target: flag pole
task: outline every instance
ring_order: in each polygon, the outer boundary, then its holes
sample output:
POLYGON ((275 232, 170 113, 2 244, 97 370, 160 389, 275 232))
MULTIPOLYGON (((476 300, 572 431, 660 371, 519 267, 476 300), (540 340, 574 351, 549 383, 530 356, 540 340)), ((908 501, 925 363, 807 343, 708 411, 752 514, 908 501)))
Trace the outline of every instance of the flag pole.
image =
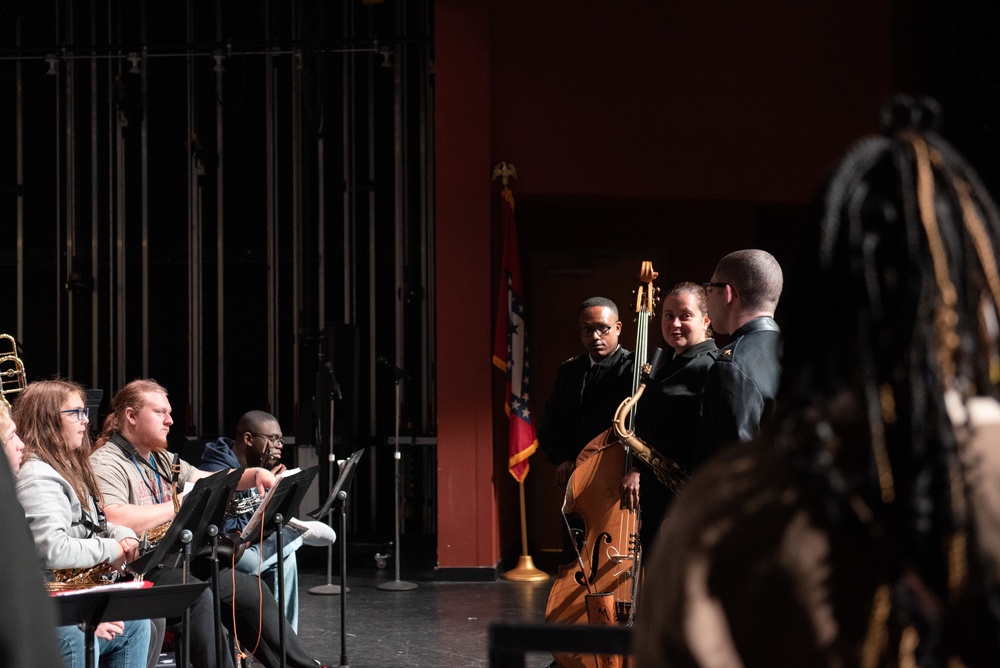
POLYGON ((501 195, 504 232, 504 275, 498 300, 497 330, 494 345, 494 364, 506 372, 508 380, 505 407, 509 420, 509 471, 519 483, 520 519, 522 552, 517 567, 502 574, 503 579, 515 581, 543 581, 548 579, 548 575, 535 567, 528 551, 524 479, 528 472, 528 459, 537 447, 534 428, 531 423, 527 389, 528 383, 524 362, 527 353, 526 332, 523 321, 523 304, 514 220, 514 204, 513 195, 509 188, 509 178, 518 178, 514 164, 502 162, 493 169, 492 180, 501 178, 503 187, 501 195), (520 324, 511 323, 516 318, 520 324))
POLYGON ((548 579, 548 575, 534 566, 532 558, 528 551, 526 527, 526 508, 524 484, 523 479, 519 484, 522 552, 517 567, 502 574, 503 579, 514 581, 544 581, 548 579))

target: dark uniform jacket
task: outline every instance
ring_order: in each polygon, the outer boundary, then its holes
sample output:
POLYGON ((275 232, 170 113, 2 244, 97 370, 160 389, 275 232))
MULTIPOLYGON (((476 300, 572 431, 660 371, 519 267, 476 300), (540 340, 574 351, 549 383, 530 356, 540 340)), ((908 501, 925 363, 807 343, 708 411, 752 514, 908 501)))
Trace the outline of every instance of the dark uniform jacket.
MULTIPOLYGON (((709 370, 713 366, 718 349, 713 339, 709 339, 691 347, 668 361, 659 370, 652 385, 646 389, 637 406, 635 430, 637 436, 663 456, 676 461, 684 471, 690 471, 695 441, 698 432, 702 410, 702 397, 709 370)), ((657 479, 651 467, 639 461, 637 465, 640 473, 641 542, 645 550, 652 546, 654 536, 673 493, 657 479)))
POLYGON ((719 351, 718 358, 709 371, 704 392, 703 416, 692 464, 699 465, 726 444, 738 441, 750 441, 758 435, 760 425, 772 409, 778 388, 780 375, 780 328, 771 317, 761 317, 750 321, 735 331, 731 342, 719 351))
POLYGON ((620 347, 602 362, 596 376, 582 392, 585 377, 590 367, 589 354, 585 352, 563 363, 559 369, 554 391, 546 405, 544 420, 538 433, 539 445, 555 466, 567 461, 575 461, 579 453, 592 439, 611 427, 614 414, 620 403, 631 394, 633 368, 632 353, 620 347))
POLYGON ((638 405, 635 432, 645 442, 663 455, 675 461, 685 470, 690 470, 693 450, 702 412, 702 397, 708 373, 715 361, 718 351, 713 339, 709 339, 693 346, 666 362, 658 372, 652 386, 647 387, 638 405))

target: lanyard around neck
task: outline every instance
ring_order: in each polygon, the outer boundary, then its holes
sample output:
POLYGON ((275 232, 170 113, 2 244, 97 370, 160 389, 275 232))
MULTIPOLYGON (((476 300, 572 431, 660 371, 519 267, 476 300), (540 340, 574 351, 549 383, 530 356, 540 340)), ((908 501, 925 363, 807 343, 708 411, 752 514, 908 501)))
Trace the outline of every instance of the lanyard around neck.
POLYGON ((150 492, 157 504, 162 502, 163 490, 162 481, 160 473, 154 462, 152 454, 150 454, 149 461, 144 463, 150 467, 154 473, 159 493, 154 489, 146 475, 145 476, 139 466, 138 460, 133 452, 131 459, 144 484, 150 492))

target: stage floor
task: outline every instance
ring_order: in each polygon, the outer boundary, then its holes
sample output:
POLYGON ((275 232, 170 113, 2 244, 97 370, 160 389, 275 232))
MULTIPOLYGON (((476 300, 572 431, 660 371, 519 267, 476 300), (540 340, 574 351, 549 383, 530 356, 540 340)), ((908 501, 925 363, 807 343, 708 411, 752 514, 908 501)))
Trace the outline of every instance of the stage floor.
MULTIPOLYGON (((314 657, 328 666, 348 665, 352 668, 472 668, 488 666, 488 629, 495 622, 518 623, 538 623, 543 621, 545 606, 552 580, 534 583, 499 581, 466 583, 434 581, 429 554, 419 549, 410 552, 412 566, 406 566, 406 551, 399 579, 419 585, 411 591, 388 591, 377 589, 377 584, 395 581, 395 572, 391 557, 385 569, 378 569, 373 559, 350 556, 347 575, 345 663, 341 663, 341 596, 309 594, 309 588, 328 582, 324 548, 303 547, 300 551, 299 635, 314 657)), ((526 666, 546 667, 553 660, 549 654, 528 654, 526 666)), ((338 561, 334 558, 332 584, 339 584, 338 561)), ((162 666, 172 666, 173 656, 163 656, 162 666)))
MULTIPOLYGON (((379 583, 395 580, 392 570, 348 573, 346 600, 346 663, 353 668, 426 667, 463 668, 488 666, 488 628, 494 622, 541 623, 551 582, 521 583, 504 581, 468 583, 438 582, 401 575, 401 579, 417 584, 419 588, 409 591, 384 591, 375 588, 379 583)), ((300 574, 300 637, 316 657, 331 667, 341 665, 340 596, 320 596, 307 593, 309 587, 327 582, 324 574, 300 574)), ((528 657, 527 666, 547 666, 552 656, 528 657)))

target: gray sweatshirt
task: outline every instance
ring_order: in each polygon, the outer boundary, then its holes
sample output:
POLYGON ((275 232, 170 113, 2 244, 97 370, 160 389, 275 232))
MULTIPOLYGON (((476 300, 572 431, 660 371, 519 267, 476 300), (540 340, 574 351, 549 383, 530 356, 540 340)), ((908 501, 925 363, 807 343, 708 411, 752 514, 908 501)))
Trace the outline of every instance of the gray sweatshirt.
MULTIPOLYGON (((23 508, 34 538, 36 550, 47 569, 88 568, 103 562, 111 562, 119 552, 118 540, 136 536, 130 528, 109 524, 105 532, 98 535, 79 523, 82 515, 81 503, 71 485, 48 464, 35 457, 24 462, 17 476, 16 493, 23 508)), ((93 499, 88 499, 86 506, 91 520, 98 521, 93 499)))

